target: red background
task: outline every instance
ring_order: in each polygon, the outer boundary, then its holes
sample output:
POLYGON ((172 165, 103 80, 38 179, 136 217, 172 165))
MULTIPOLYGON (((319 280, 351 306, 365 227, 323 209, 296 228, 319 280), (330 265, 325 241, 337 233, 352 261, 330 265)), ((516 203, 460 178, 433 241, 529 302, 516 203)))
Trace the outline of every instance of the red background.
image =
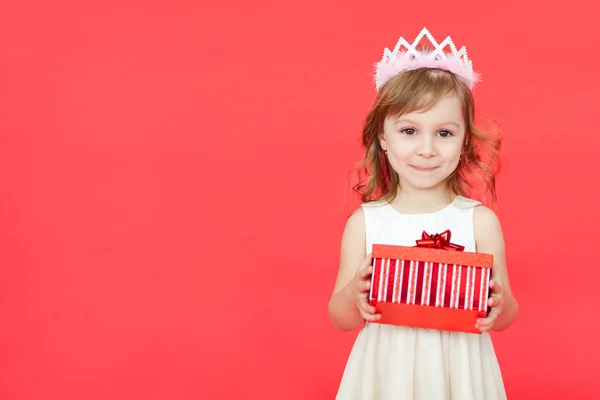
POLYGON ((595 235, 600 221, 597 205, 598 157, 598 97, 600 81, 595 65, 600 44, 595 11, 580 0, 552 6, 543 1, 372 2, 266 2, 123 1, 4 2, 0 11, 0 170, 1 176, 0 399, 333 399, 355 334, 336 331, 328 321, 327 304, 337 270, 340 237, 347 215, 358 203, 347 191, 348 169, 361 156, 358 141, 360 123, 374 96, 370 70, 385 46, 393 46, 399 35, 412 38, 426 25, 439 40, 449 33, 458 45, 465 44, 484 80, 476 91, 477 108, 503 122, 505 168, 499 178, 499 211, 507 240, 509 273, 521 307, 518 321, 508 331, 493 334, 510 398, 595 398, 599 395, 596 284, 599 274, 595 235))

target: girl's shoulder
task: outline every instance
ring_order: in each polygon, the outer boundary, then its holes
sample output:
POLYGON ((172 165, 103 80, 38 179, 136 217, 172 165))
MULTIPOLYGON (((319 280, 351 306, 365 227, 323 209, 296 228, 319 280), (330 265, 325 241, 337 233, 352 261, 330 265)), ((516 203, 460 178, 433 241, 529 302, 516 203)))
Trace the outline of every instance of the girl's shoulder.
POLYGON ((496 214, 493 210, 482 203, 481 201, 462 196, 457 196, 453 202, 454 208, 467 212, 472 215, 474 224, 481 229, 490 224, 498 224, 498 218, 496 214))
POLYGON ((384 199, 377 199, 371 201, 365 202, 360 205, 360 208, 377 208, 382 207, 388 205, 388 202, 384 199))
POLYGON ((482 202, 479 201, 471 198, 459 195, 454 199, 453 204, 456 207, 460 209, 467 209, 480 208, 477 206, 483 206, 482 202))

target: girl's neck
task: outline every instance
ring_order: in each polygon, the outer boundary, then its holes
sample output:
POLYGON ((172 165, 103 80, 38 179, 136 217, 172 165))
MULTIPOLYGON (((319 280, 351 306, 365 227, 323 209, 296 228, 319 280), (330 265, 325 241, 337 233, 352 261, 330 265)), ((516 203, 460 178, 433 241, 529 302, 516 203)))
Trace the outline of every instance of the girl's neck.
POLYGON ((453 193, 445 188, 438 188, 430 190, 404 190, 399 188, 394 199, 390 203, 398 209, 410 212, 429 212, 436 211, 443 208, 452 202, 457 195, 453 193))

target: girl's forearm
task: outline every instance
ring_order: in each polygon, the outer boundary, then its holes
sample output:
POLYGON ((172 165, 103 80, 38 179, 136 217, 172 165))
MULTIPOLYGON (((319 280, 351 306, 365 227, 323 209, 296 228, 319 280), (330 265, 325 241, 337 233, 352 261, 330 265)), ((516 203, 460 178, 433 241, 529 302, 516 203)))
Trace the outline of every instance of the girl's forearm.
POLYGON ((496 320, 493 325, 492 330, 497 331, 501 331, 507 329, 513 323, 517 316, 519 307, 515 297, 511 296, 504 300, 503 310, 496 320))
POLYGON ((348 285, 342 290, 332 295, 328 305, 328 310, 330 319, 334 326, 343 331, 348 331, 357 327, 362 323, 363 319, 356 305, 356 300, 352 293, 353 292, 348 285))

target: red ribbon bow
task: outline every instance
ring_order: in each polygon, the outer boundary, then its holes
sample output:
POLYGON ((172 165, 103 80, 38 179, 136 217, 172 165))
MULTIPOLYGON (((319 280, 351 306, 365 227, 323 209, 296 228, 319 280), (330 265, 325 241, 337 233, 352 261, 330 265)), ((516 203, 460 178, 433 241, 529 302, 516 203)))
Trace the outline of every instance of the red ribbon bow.
POLYGON ((439 234, 430 235, 423 230, 422 239, 416 241, 417 245, 414 247, 420 247, 441 249, 455 251, 463 251, 465 247, 460 245, 456 244, 450 242, 451 234, 450 230, 447 230, 439 234))

